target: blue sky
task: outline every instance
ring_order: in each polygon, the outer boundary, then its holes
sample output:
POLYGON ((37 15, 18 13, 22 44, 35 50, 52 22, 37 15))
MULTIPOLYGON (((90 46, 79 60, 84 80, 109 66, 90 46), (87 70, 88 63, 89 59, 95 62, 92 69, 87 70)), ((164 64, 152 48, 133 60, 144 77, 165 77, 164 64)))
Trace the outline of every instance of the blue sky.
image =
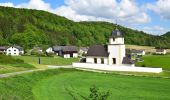
POLYGON ((7 6, 19 8, 24 8, 42 10, 48 11, 75 21, 105 21, 112 22, 114 23, 116 19, 118 20, 118 24, 135 29, 144 31, 150 34, 159 35, 160 35, 168 31, 170 31, 170 15, 168 9, 170 9, 170 0, 0 0, 0 5, 3 6, 7 6))

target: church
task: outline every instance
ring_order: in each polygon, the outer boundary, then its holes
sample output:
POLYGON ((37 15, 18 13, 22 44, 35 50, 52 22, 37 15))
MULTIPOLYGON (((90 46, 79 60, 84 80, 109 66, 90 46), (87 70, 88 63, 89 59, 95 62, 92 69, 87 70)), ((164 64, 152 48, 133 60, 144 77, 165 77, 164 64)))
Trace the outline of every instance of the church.
POLYGON ((116 29, 112 31, 110 36, 109 39, 109 44, 105 45, 96 45, 90 46, 90 47, 87 53, 85 61, 86 63, 99 64, 115 65, 118 66, 134 66, 134 62, 130 59, 131 58, 127 56, 126 53, 124 41, 123 33, 120 32, 118 28, 116 28, 116 29))

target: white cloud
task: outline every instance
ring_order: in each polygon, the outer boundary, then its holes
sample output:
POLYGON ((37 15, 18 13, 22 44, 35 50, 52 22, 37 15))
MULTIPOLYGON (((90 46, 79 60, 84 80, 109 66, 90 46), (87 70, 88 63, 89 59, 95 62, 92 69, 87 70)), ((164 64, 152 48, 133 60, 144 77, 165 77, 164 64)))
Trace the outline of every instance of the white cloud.
POLYGON ((155 12, 161 16, 162 18, 166 19, 170 19, 170 15, 169 11, 170 7, 170 0, 156 0, 158 1, 154 4, 147 4, 147 8, 155 12))
POLYGON ((123 24, 124 25, 131 24, 135 24, 146 23, 150 21, 150 19, 148 15, 136 4, 135 0, 122 0, 119 2, 116 1, 118 0, 67 0, 65 1, 66 5, 66 6, 59 7, 59 8, 55 10, 57 14, 64 16, 72 20, 79 21, 101 21, 99 20, 114 22, 115 19, 118 19, 119 23, 123 24))
POLYGON ((0 3, 0 6, 10 7, 14 7, 14 4, 10 2, 6 2, 8 3, 0 3))
POLYGON ((160 35, 165 33, 166 32, 168 31, 164 28, 159 26, 155 26, 147 27, 149 26, 145 27, 142 29, 142 30, 148 33, 150 33, 154 35, 160 35))

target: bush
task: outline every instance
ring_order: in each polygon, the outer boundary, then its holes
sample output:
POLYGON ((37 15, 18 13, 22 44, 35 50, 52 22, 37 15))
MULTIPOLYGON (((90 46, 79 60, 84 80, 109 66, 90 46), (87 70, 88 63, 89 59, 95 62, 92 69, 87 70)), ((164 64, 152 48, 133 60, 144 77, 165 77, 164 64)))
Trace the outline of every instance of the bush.
POLYGON ((52 57, 56 54, 54 53, 50 52, 52 53, 47 53, 45 54, 49 57, 52 57))

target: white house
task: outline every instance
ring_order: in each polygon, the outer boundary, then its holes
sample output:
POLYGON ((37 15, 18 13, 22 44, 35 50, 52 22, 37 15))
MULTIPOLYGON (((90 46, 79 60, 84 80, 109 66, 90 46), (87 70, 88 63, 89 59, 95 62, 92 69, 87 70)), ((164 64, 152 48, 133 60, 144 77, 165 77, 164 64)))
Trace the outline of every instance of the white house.
POLYGON ((17 56, 24 54, 24 51, 22 47, 18 46, 10 46, 12 47, 8 47, 6 50, 6 55, 17 56))
POLYGON ((53 49, 54 48, 50 47, 46 49, 46 53, 54 53, 53 49))
POLYGON ((156 54, 164 54, 165 55, 167 53, 165 49, 157 49, 156 52, 156 54))
POLYGON ((86 54, 87 54, 88 48, 89 47, 80 47, 79 50, 79 55, 83 55, 82 56, 86 54))
POLYGON ((67 58, 77 58, 78 56, 78 48, 75 46, 55 46, 52 48, 55 54, 62 57, 67 58))
POLYGON ((133 66, 134 64, 134 63, 130 58, 126 56, 125 49, 124 38, 122 33, 117 29, 113 31, 112 31, 111 35, 109 39, 109 44, 107 45, 94 45, 90 47, 87 53, 86 58, 86 63, 102 64, 113 65, 120 66, 124 65, 133 66))
POLYGON ((140 55, 145 55, 145 51, 143 50, 138 50, 132 49, 131 52, 131 54, 140 55))

